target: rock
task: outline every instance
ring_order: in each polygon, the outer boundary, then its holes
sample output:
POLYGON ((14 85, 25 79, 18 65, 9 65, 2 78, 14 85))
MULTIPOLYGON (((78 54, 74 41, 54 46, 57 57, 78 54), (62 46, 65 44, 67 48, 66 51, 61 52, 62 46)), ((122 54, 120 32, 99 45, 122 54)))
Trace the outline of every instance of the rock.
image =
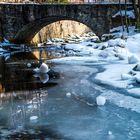
POLYGON ((138 62, 139 62, 139 60, 136 55, 132 55, 128 57, 128 63, 130 64, 134 64, 138 62))
POLYGON ((87 46, 92 47, 93 45, 92 44, 88 44, 87 46))
POLYGON ((137 73, 132 70, 128 73, 133 76, 136 75, 136 74, 137 73))
POLYGON ((121 79, 123 80, 127 80, 132 79, 132 76, 128 74, 124 74, 126 73, 122 74, 121 75, 121 79))
POLYGON ((106 98, 102 96, 98 96, 97 98, 96 96, 96 102, 98 106, 103 106, 106 102, 106 98))
POLYGON ((136 65, 136 66, 132 69, 136 71, 140 71, 140 63, 136 65))

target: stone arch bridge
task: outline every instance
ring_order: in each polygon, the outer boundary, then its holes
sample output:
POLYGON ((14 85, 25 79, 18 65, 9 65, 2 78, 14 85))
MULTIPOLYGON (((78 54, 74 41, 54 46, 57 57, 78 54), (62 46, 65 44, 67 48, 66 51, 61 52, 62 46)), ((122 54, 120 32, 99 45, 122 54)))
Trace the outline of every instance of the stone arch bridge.
MULTIPOLYGON (((72 20, 77 21, 86 25, 98 35, 100 36, 105 33, 109 33, 109 30, 113 25, 111 21, 112 19, 112 15, 119 11, 119 4, 99 4, 95 3, 97 4, 0 4, 0 36, 8 39, 14 42, 21 43, 25 43, 29 42, 40 29, 47 25, 57 21, 64 20, 72 20)), ((121 4, 122 9, 124 9, 124 4, 121 4)))

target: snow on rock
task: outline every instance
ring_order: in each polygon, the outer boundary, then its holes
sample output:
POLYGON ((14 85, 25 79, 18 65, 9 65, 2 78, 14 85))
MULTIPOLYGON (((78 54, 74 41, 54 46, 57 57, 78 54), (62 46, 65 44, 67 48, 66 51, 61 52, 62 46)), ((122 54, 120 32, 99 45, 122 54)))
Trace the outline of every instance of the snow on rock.
POLYGON ((47 65, 44 63, 42 63, 40 67, 40 73, 47 73, 49 70, 48 65, 47 65))
POLYGON ((77 44, 68 44, 63 48, 70 50, 80 51, 84 49, 85 47, 83 45, 77 44))
POLYGON ((136 34, 132 36, 129 36, 127 40, 127 47, 129 51, 133 54, 134 54, 138 57, 140 58, 140 33, 138 34, 136 34))
POLYGON ((109 55, 107 51, 105 50, 103 51, 101 51, 98 56, 103 58, 107 58, 109 55))
POLYGON ((41 68, 35 68, 33 71, 36 73, 47 73, 49 70, 48 65, 44 63, 42 63, 40 67, 41 68))
POLYGON ((128 74, 124 73, 122 74, 121 75, 121 79, 123 80, 127 80, 132 79, 132 76, 128 74))
POLYGON ((125 60, 126 58, 127 57, 123 54, 117 54, 117 56, 119 59, 120 60, 125 60))
POLYGON ((113 47, 117 46, 120 47, 125 48, 126 44, 125 40, 118 38, 116 39, 112 39, 108 41, 108 47, 113 47))
POLYGON ((116 40, 112 39, 108 41, 108 47, 112 47, 116 46, 117 43, 116 40))
POLYGON ((118 46, 122 48, 125 48, 126 46, 126 41, 122 39, 120 39, 117 43, 118 46))
POLYGON ((66 92, 66 97, 71 97, 71 93, 69 91, 67 94, 66 92))
POLYGON ((130 26, 128 27, 129 33, 127 33, 127 29, 126 26, 121 27, 123 26, 120 26, 110 29, 110 34, 108 35, 112 35, 113 38, 121 38, 122 37, 127 38, 131 35, 132 35, 136 34, 135 29, 137 28, 134 26, 130 26))
POLYGON ((96 96, 96 102, 98 106, 102 106, 105 105, 106 101, 106 98, 102 96, 98 96, 97 98, 96 96))
POLYGON ((135 64, 139 62, 139 60, 137 56, 133 54, 130 56, 128 56, 128 63, 131 64, 135 64))
POLYGON ((124 18, 125 14, 128 18, 136 19, 135 18, 134 10, 124 11, 126 10, 122 10, 118 12, 114 15, 111 17, 116 18, 118 16, 123 16, 124 18))

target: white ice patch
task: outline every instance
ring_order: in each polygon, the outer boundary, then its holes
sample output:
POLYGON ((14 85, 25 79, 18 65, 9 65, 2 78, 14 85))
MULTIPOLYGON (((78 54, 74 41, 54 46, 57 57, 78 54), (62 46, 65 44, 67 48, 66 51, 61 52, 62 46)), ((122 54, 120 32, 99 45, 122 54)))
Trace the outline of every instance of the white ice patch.
POLYGON ((132 109, 130 110, 135 111, 139 113, 140 113, 140 99, 139 99, 129 96, 124 95, 113 91, 109 91, 104 93, 100 96, 104 96, 107 100, 116 105, 120 107, 121 107, 128 109, 132 109))
POLYGON ((96 96, 96 102, 98 106, 102 106, 105 105, 106 101, 106 98, 102 96, 98 96, 97 98, 96 96))
POLYGON ((112 64, 105 66, 105 70, 106 69, 104 72, 100 73, 97 74, 95 78, 95 79, 100 81, 101 83, 105 84, 110 85, 121 88, 126 88, 127 86, 127 81, 122 81, 121 78, 121 74, 123 73, 127 73, 132 70, 133 66, 134 65, 131 65, 125 64, 124 60, 122 63, 118 64, 112 64))
POLYGON ((69 91, 67 94, 66 92, 66 97, 70 98, 71 97, 71 93, 69 91))
POLYGON ((127 80, 132 79, 132 76, 126 73, 122 73, 124 74, 121 74, 121 79, 123 80, 127 80))
POLYGON ((30 121, 34 122, 37 121, 38 117, 39 116, 31 116, 30 119, 30 121))
POLYGON ((66 64, 80 64, 81 65, 82 64, 91 65, 91 63, 95 63, 94 64, 98 62, 98 61, 97 57, 92 56, 90 57, 86 57, 82 56, 82 57, 73 56, 71 57, 67 57, 56 59, 49 60, 47 61, 52 63, 53 61, 53 63, 66 64))

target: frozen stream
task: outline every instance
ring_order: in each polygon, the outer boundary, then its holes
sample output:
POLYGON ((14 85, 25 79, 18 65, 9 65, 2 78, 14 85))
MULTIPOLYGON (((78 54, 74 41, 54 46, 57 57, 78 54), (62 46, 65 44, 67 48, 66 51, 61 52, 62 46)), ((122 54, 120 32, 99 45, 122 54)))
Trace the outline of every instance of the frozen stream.
POLYGON ((100 107, 96 105, 95 100, 98 95, 110 93, 113 94, 113 90, 104 90, 104 87, 95 84, 93 79, 94 75, 98 72, 100 68, 92 63, 90 66, 83 65, 63 64, 59 64, 52 66, 52 69, 60 74, 59 78, 50 79, 47 84, 41 84, 39 79, 35 78, 30 74, 28 70, 22 71, 20 67, 16 64, 11 65, 13 73, 18 75, 17 79, 11 75, 6 75, 10 77, 5 83, 5 91, 7 88, 7 93, 1 94, 0 105, 0 139, 33 139, 60 140, 58 139, 69 140, 139 140, 140 136, 140 114, 129 109, 122 108, 112 103, 107 100, 105 106, 100 107), (67 93, 71 93, 71 97, 66 96, 67 93), (10 85, 13 88, 9 88, 10 85))

